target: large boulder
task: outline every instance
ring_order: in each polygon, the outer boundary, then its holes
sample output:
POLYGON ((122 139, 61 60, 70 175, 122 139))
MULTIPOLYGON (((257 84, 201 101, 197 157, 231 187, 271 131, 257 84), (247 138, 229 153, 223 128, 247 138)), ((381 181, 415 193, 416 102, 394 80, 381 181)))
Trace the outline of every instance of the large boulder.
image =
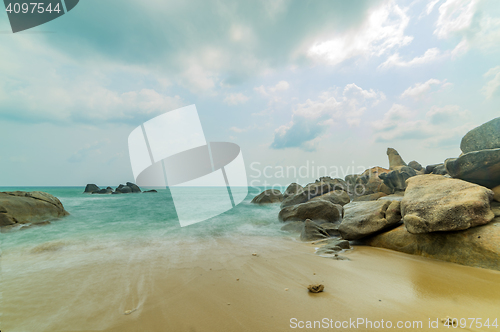
POLYGON ((417 172, 412 168, 408 166, 403 166, 398 169, 392 171, 388 173, 383 173, 379 175, 380 178, 389 189, 393 193, 400 191, 404 191, 406 188, 406 180, 409 178, 417 175, 417 172))
POLYGON ((498 202, 500 202, 500 186, 498 186, 492 189, 492 190, 494 193, 494 199, 498 202))
POLYGON ((445 164, 443 163, 439 163, 441 164, 435 164, 427 165, 425 169, 425 174, 431 174, 444 175, 448 174, 448 172, 445 167, 445 164))
POLYGON ((386 219, 386 211, 392 201, 370 201, 368 202, 354 202, 347 204, 344 208, 344 217, 339 227, 339 231, 343 239, 350 240, 356 240, 378 232, 391 226, 391 222, 386 219))
POLYGON ((485 186, 489 188, 493 188, 500 185, 500 148, 496 148, 470 152, 462 155, 458 158, 450 158, 445 161, 445 167, 449 174, 453 177, 485 186))
POLYGON ((300 236, 301 241, 312 241, 320 239, 322 239, 330 237, 329 233, 322 227, 318 225, 308 218, 304 223, 300 236))
POLYGON ((312 201, 283 208, 279 213, 278 217, 280 221, 284 222, 293 221, 302 221, 309 219, 316 221, 320 221, 335 222, 341 219, 341 213, 339 212, 339 206, 342 210, 342 207, 334 204, 328 201, 322 200, 318 200, 316 201, 312 201))
POLYGON ((392 148, 387 148, 387 153, 389 161, 389 169, 391 170, 395 170, 399 168, 407 165, 399 154, 396 150, 392 148))
POLYGON ((8 226, 18 224, 35 223, 39 223, 60 218, 69 214, 64 208, 61 202, 57 198, 50 194, 38 191, 29 192, 17 191, 12 192, 0 192, 0 226, 8 226))
POLYGON ((371 194, 360 196, 359 196, 353 199, 354 202, 365 201, 373 201, 388 195, 382 192, 378 192, 376 193, 371 194))
POLYGON ((444 261, 456 263, 469 266, 500 270, 500 218, 496 218, 487 225, 471 228, 463 231, 445 232, 438 232, 422 234, 410 234, 403 225, 389 231, 365 240, 365 243, 371 246, 384 248, 398 251, 410 254, 419 255, 444 261))
POLYGON ((379 177, 382 174, 390 172, 391 170, 376 166, 365 170, 362 174, 356 175, 346 175, 346 182, 349 187, 349 193, 354 197, 371 194, 379 192, 383 192, 387 194, 391 193, 389 189, 379 177))
POLYGON ((97 185, 93 184, 87 184, 85 188, 84 193, 91 193, 99 191, 100 189, 97 185))
POLYGON ((256 196, 252 199, 251 203, 258 204, 262 204, 279 203, 283 201, 283 197, 282 193, 278 190, 274 189, 268 189, 256 196))
POLYGON ((133 193, 137 193, 141 192, 141 191, 140 187, 133 183, 129 182, 127 182, 126 185, 127 186, 130 188, 133 193))
POLYGON ((292 196, 298 193, 299 192, 303 191, 303 187, 299 184, 295 183, 291 183, 286 189, 284 193, 283 194, 283 198, 288 198, 286 197, 292 196))
POLYGON ((487 188, 461 180, 448 178, 439 175, 429 174, 416 176, 407 180, 407 187, 401 205, 401 212, 405 226, 410 233, 416 234, 443 231, 461 230, 488 223, 493 219, 494 215, 490 208, 490 202, 493 197, 493 192, 487 188))
POLYGON ((321 196, 330 192, 338 188, 335 183, 318 181, 317 182, 309 184, 301 190, 299 189, 296 193, 285 198, 281 204, 281 208, 283 208, 294 205, 304 203, 310 200, 315 197, 321 196))
POLYGON ((350 202, 350 198, 348 194, 345 191, 341 190, 335 190, 326 194, 312 198, 310 201, 321 200, 325 200, 330 202, 334 204, 337 204, 343 206, 349 203, 350 202))
POLYGON ((463 153, 468 153, 470 152, 488 149, 496 149, 500 148, 500 117, 485 123, 480 126, 475 128, 470 131, 463 137, 461 142, 460 147, 463 153))
POLYGON ((421 164, 416 161, 412 161, 408 163, 408 166, 412 168, 417 171, 424 171, 424 170, 421 164))
POLYGON ((114 193, 132 193, 132 189, 128 186, 121 184, 116 188, 116 189, 114 193))
POLYGON ((330 184, 332 192, 334 190, 342 190, 347 192, 348 190, 348 184, 343 180, 339 178, 332 178, 328 176, 323 176, 325 177, 320 177, 319 180, 316 180, 316 183, 322 182, 330 184))

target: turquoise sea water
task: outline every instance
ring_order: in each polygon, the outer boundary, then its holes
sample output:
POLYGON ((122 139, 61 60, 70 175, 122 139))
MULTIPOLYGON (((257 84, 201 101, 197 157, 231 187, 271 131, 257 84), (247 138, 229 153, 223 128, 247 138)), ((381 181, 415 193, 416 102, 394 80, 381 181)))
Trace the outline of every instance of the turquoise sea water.
MULTIPOLYGON (((250 203, 251 199, 263 189, 250 187, 246 199, 234 208, 220 215, 199 223, 184 227, 180 227, 172 200, 168 189, 158 189, 158 193, 149 193, 110 195, 83 194, 84 187, 1 187, 1 191, 21 190, 26 191, 44 191, 58 197, 70 215, 52 222, 48 225, 0 234, 1 248, 4 253, 13 250, 27 250, 47 242, 62 241, 77 243, 82 241, 88 245, 112 246, 117 243, 143 241, 184 240, 204 237, 241 235, 274 236, 288 236, 280 230, 281 226, 277 219, 280 204, 264 205, 260 206, 250 203)), ((212 196, 213 192, 199 187, 197 188, 184 188, 188 197, 191 191, 205 191, 212 196)), ((200 202, 192 200, 192 208, 196 209, 200 202)))

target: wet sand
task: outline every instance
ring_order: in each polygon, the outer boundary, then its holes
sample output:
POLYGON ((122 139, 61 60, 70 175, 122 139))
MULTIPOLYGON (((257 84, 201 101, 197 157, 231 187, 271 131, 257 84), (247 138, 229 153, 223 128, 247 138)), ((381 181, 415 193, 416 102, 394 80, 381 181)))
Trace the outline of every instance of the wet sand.
MULTIPOLYGON (((398 321, 422 321, 422 328, 402 329, 406 331, 451 330, 439 322, 439 329, 429 329, 429 319, 434 322, 447 316, 461 318, 500 319, 500 272, 447 263, 377 248, 359 246, 344 254, 350 261, 339 261, 314 255, 315 245, 300 243, 288 239, 240 237, 229 239, 224 238, 172 243, 166 246, 155 243, 131 243, 118 248, 70 246, 65 243, 51 243, 31 249, 19 256, 4 251, 2 259, 2 313, 0 330, 5 331, 209 331, 274 331, 307 330, 293 327, 295 322, 321 321, 325 318, 332 324, 361 318, 386 323, 389 319, 394 327, 398 321), (305 288, 314 282, 326 285, 324 293, 312 294, 305 288)), ((340 331, 365 331, 380 330, 362 324, 356 328, 331 328, 340 331)), ((500 328, 469 328, 470 319, 464 331, 494 331, 500 328)))

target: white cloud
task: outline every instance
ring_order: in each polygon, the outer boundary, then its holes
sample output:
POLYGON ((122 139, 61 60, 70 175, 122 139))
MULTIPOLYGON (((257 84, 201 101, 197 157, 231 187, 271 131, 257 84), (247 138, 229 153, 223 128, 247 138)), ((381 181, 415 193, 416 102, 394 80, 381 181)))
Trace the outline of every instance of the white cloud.
POLYGON ((429 15, 433 10, 436 4, 440 1, 442 0, 431 0, 431 2, 430 0, 426 6, 426 8, 425 10, 427 15, 429 15))
POLYGON ((415 99, 419 99, 420 98, 426 93, 430 90, 432 85, 440 85, 444 83, 445 81, 441 82, 440 80, 434 79, 430 79, 424 83, 417 83, 413 86, 408 88, 401 94, 401 98, 410 97, 415 99))
POLYGON ((471 24, 477 6, 478 0, 448 0, 439 7, 439 15, 434 33, 440 38, 447 38, 452 33, 467 29, 471 24))
POLYGON ((242 104, 248 101, 250 99, 242 93, 232 93, 234 94, 230 94, 222 101, 225 103, 229 105, 235 105, 242 104))
POLYGON ((437 60, 442 57, 440 50, 437 48, 431 48, 426 51, 421 57, 416 57, 409 61, 404 61, 400 56, 398 52, 388 57, 386 61, 379 66, 379 68, 400 67, 407 67, 426 64, 437 60))
POLYGON ((297 147, 307 150, 314 150, 324 136, 326 130, 339 123, 344 121, 350 126, 356 126, 360 124, 361 118, 365 111, 386 98, 383 93, 372 90, 364 90, 353 83, 348 85, 338 94, 338 89, 334 89, 321 93, 317 100, 308 99, 303 104, 298 104, 292 114, 292 120, 288 124, 278 127, 275 131, 275 136, 271 147, 277 149, 292 147, 297 147))
POLYGON ((315 43, 308 51, 308 55, 312 58, 326 62, 332 65, 336 65, 348 59, 359 56, 369 57, 382 55, 392 49, 407 45, 413 40, 413 37, 404 35, 404 32, 410 20, 405 11, 391 1, 388 1, 371 13, 368 18, 359 29, 352 30, 329 40, 315 43))
POLYGON ((488 70, 483 76, 484 77, 493 77, 490 81, 489 80, 483 88, 482 87, 482 92, 485 94, 488 99, 493 97, 498 90, 499 90, 500 84, 500 66, 496 66, 488 70))
POLYGON ((230 128, 230 130, 236 133, 242 133, 248 130, 247 128, 241 128, 233 126, 233 127, 230 128))
POLYGON ((267 96, 274 93, 288 90, 290 86, 288 82, 283 80, 278 82, 275 86, 268 86, 267 88, 262 85, 258 87, 255 87, 254 90, 262 95, 267 96))
POLYGON ((459 147, 461 137, 471 128, 468 111, 460 111, 460 107, 456 105, 447 105, 443 107, 433 106, 425 115, 425 119, 415 119, 419 115, 412 111, 405 106, 394 104, 389 111, 385 114, 383 119, 372 124, 374 131, 374 137, 376 142, 389 142, 405 140, 417 140, 418 144, 427 147, 440 148, 459 147))

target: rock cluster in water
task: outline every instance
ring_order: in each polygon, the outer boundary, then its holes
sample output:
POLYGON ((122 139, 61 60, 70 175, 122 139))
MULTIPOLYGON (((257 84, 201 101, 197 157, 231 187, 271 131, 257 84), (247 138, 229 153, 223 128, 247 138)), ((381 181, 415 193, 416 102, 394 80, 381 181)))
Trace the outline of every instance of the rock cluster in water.
MULTIPOLYGON (((104 189, 100 189, 97 185, 93 184, 87 184, 84 193, 95 194, 116 194, 135 193, 139 193, 143 192, 136 184, 127 181, 126 185, 120 184, 114 191, 112 188, 108 186, 108 187, 104 189)), ((147 193, 158 192, 155 190, 149 190, 147 191, 143 191, 145 192, 143 193, 147 193)))
MULTIPOLYGON (((282 203, 278 219, 285 224, 281 230, 299 233, 302 241, 318 241, 327 243, 328 239, 338 237, 337 241, 353 241, 466 265, 500 270, 500 117, 471 130, 463 138, 461 144, 462 154, 457 158, 447 159, 443 162, 424 167, 415 160, 407 164, 395 149, 388 148, 389 168, 373 167, 360 174, 347 175, 344 180, 324 177, 303 187, 293 182, 282 194, 277 190, 262 192, 253 203, 282 203)), ((337 252, 348 249, 349 245, 332 249, 325 245, 317 251, 322 254, 337 252)))

